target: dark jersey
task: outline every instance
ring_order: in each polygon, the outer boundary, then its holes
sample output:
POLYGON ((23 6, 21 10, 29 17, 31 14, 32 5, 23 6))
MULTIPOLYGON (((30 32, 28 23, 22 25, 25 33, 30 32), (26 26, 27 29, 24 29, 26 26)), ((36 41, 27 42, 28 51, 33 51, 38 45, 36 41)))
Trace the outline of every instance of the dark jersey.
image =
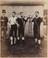
POLYGON ((16 21, 17 21, 19 25, 18 32, 19 32, 18 36, 20 37, 21 34, 24 38, 24 24, 26 20, 24 18, 20 17, 21 18, 17 18, 16 21))
POLYGON ((36 36, 40 36, 40 25, 42 21, 42 18, 38 17, 37 19, 36 17, 31 21, 34 22, 34 35, 36 36))
POLYGON ((23 18, 17 18, 16 20, 20 26, 24 26, 24 24, 26 20, 23 18))

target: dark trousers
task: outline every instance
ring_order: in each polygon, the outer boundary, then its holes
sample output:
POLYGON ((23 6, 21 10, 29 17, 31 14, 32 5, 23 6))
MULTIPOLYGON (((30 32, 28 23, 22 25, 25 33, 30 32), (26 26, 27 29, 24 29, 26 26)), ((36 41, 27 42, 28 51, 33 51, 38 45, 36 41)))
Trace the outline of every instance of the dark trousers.
POLYGON ((21 42, 24 47, 25 42, 23 39, 22 41, 22 37, 24 37, 24 27, 22 26, 20 26, 18 30, 18 37, 21 39, 17 40, 17 44, 20 45, 21 42))
POLYGON ((1 26, 1 37, 6 38, 6 36, 7 26, 1 26))
MULTIPOLYGON (((34 38, 40 39, 40 26, 37 27, 39 28, 34 28, 34 38)), ((35 27, 36 27, 36 26, 35 25, 35 27)))
POLYGON ((19 36, 24 37, 24 27, 20 26, 18 30, 18 36, 21 37, 19 36))
POLYGON ((10 36, 18 37, 17 36, 17 25, 15 24, 13 25, 11 25, 10 36), (14 35, 13 36, 13 34, 14 34, 14 35))

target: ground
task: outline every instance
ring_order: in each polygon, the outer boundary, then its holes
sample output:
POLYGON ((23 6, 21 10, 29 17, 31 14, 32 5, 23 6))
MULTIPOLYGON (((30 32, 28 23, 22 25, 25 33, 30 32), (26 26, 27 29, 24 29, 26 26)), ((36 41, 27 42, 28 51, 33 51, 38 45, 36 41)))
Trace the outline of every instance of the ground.
POLYGON ((22 57, 20 56, 28 57, 26 56, 30 57, 28 56, 33 57, 46 57, 47 55, 47 40, 45 39, 42 40, 42 46, 41 44, 42 49, 40 51, 37 47, 37 49, 32 45, 34 45, 33 41, 34 42, 31 38, 28 38, 28 41, 26 38, 25 43, 24 49, 21 45, 21 43, 18 47, 17 43, 15 46, 7 46, 7 45, 4 40, 0 41, 2 42, 1 47, 1 56, 4 57, 11 56, 15 56, 13 57, 17 56, 22 57))

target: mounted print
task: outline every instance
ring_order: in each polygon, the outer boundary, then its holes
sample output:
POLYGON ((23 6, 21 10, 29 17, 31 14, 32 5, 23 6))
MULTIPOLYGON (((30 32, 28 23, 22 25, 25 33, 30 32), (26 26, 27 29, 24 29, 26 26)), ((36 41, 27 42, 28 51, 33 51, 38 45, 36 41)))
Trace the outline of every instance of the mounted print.
POLYGON ((30 1, 25 0, 27 1, 22 0, 24 1, 20 0, 7 0, 9 1, 5 0, 4 1, 2 0, 3 1, 0 0, 1 1, 0 6, 0 31, 1 29, 0 34, 0 48, 1 50, 0 57, 4 58, 5 57, 13 58, 12 57, 14 58, 15 57, 19 58, 17 57, 26 57, 24 58, 29 57, 30 58, 30 57, 34 58, 38 57, 36 58, 43 58, 41 57, 46 58, 47 56, 47 22, 48 16, 47 18, 48 13, 46 8, 44 7, 46 7, 44 1, 38 0, 40 1, 36 0, 38 1, 34 0, 30 0, 30 1))

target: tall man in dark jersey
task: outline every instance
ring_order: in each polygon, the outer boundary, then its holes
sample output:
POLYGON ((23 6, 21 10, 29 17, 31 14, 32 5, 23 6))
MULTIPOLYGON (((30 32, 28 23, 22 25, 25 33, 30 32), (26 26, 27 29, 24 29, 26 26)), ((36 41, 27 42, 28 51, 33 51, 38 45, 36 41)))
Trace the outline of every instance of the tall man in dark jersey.
POLYGON ((25 41, 24 36, 24 25, 26 20, 24 18, 24 13, 22 12, 20 12, 20 15, 17 19, 18 25, 19 23, 18 34, 18 39, 17 37, 19 45, 20 43, 19 42, 21 37, 22 41, 22 45, 24 45, 25 41))
POLYGON ((35 12, 35 16, 32 21, 33 23, 34 21, 34 30, 33 28, 34 32, 34 34, 35 44, 38 45, 36 46, 40 48, 41 41, 40 32, 40 25, 42 21, 42 19, 43 18, 39 17, 39 12, 37 11, 35 12))

